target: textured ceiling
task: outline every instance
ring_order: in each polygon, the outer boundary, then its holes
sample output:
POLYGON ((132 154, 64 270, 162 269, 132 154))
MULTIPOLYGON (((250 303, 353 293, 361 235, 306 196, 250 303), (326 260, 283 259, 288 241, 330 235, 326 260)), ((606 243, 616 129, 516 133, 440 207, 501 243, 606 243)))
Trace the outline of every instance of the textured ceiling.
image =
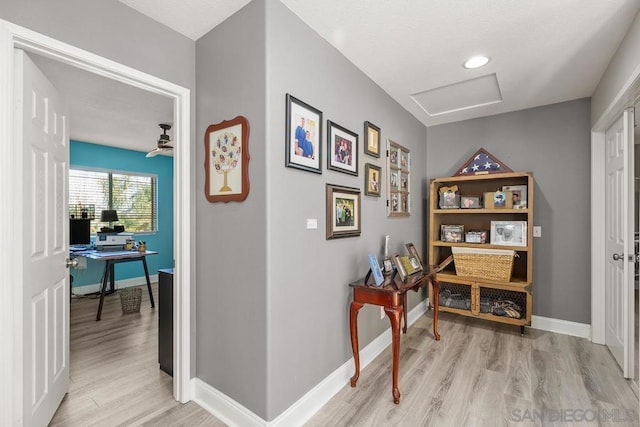
MULTIPOLYGON (((591 96, 607 65, 640 8, 640 0, 404 0, 400 1, 380 0, 345 1, 341 0, 279 0, 343 54, 399 103, 427 126, 463 120, 591 96), (484 82, 488 79, 497 81, 498 102, 478 102, 488 87, 474 87, 473 82, 484 82), (441 103, 433 108, 441 114, 430 115, 416 102, 421 94, 436 94, 441 103), (492 59, 487 66, 474 70, 463 69, 462 63, 474 54, 484 54, 492 59), (484 104, 471 108, 461 99, 454 103, 447 101, 447 89, 468 88, 468 102, 484 104)), ((144 151, 153 145, 159 133, 158 123, 173 120, 166 99, 125 87, 112 88, 109 82, 75 76, 72 84, 63 82, 65 73, 58 73, 56 78, 72 92, 72 136, 107 142, 116 139, 114 129, 137 131, 138 150, 144 151), (88 125, 78 129, 85 120, 88 125)), ((249 0, 120 0, 121 2, 195 40, 247 4, 249 0)), ((134 144, 129 134, 116 144, 134 144)))

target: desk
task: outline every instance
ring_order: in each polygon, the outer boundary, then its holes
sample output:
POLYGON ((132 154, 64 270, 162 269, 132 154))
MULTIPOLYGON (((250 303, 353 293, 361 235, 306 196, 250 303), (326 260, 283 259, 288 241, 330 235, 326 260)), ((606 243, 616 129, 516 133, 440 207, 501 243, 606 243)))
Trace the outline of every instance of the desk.
POLYGON ((357 314, 364 304, 370 304, 383 307, 390 320, 392 333, 392 350, 393 354, 392 377, 392 393, 395 405, 400 402, 400 393, 398 387, 398 371, 400 347, 400 324, 403 317, 404 321, 403 333, 406 333, 407 325, 406 309, 407 303, 407 292, 411 290, 416 291, 430 283, 434 287, 432 294, 434 298, 433 304, 434 308, 434 316, 433 331, 435 340, 439 340, 438 328, 439 284, 435 277, 435 271, 431 271, 424 274, 419 274, 409 277, 406 283, 402 283, 398 277, 390 278, 385 278, 385 282, 380 286, 370 285, 361 280, 348 285, 353 288, 353 300, 350 306, 350 326, 351 342, 355 365, 355 372, 350 381, 351 387, 355 387, 360 371, 357 326, 357 314))
POLYGON ((146 260, 146 256, 155 255, 159 252, 153 251, 147 251, 143 252, 133 251, 98 251, 92 250, 71 253, 75 256, 80 256, 99 261, 105 261, 105 267, 102 279, 102 283, 100 291, 100 300, 97 314, 96 321, 100 320, 103 306, 105 293, 107 292, 107 282, 110 281, 110 292, 114 292, 115 272, 115 264, 126 262, 141 261, 143 265, 149 294, 152 309, 155 305, 146 260))

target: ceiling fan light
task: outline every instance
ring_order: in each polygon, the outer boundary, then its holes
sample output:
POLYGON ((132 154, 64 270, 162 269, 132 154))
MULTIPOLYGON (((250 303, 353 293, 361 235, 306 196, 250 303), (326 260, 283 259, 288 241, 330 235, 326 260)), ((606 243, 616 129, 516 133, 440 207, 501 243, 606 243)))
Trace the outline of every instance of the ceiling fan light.
POLYGON ((464 68, 471 69, 479 68, 487 64, 490 60, 488 57, 481 55, 477 55, 479 56, 474 56, 468 59, 464 64, 464 68))

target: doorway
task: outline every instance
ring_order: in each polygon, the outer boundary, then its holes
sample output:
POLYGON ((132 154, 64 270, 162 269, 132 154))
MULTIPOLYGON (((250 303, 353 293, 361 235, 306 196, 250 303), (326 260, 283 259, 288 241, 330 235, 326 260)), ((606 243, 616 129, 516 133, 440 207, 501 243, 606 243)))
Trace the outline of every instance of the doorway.
MULTIPOLYGON (((193 233, 192 207, 190 133, 190 91, 184 88, 47 37, 19 26, 0 21, 0 86, 5 94, 0 100, 0 133, 4 141, 15 142, 1 144, 0 167, 1 172, 0 189, 9 201, 22 201, 20 180, 26 171, 22 170, 20 140, 16 140, 13 119, 14 98, 13 77, 14 64, 13 49, 17 48, 44 56, 84 70, 171 98, 174 104, 174 133, 177 145, 174 162, 175 183, 174 216, 174 256, 176 273, 174 277, 174 375, 173 394, 176 399, 184 403, 190 401, 190 323, 191 315, 190 296, 192 264, 190 237, 193 233)), ((0 346, 0 377, 11 379, 0 384, 0 424, 13 425, 22 419, 22 383, 23 373, 27 367, 23 361, 22 288, 15 283, 22 283, 22 251, 19 237, 24 224, 20 209, 5 207, 0 210, 0 221, 11 226, 6 237, 16 245, 1 245, 0 254, 7 263, 0 273, 0 320, 3 326, 0 331, 3 341, 14 345, 0 346)))

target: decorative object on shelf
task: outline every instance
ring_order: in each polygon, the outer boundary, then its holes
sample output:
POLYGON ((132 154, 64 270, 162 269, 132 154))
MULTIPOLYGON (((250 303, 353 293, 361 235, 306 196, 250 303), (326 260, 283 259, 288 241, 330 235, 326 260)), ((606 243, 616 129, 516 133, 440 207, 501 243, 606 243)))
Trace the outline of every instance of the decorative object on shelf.
POLYGON ((370 122, 366 121, 364 123, 364 133, 365 137, 364 146, 364 153, 371 156, 378 158, 380 157, 380 128, 370 122))
POLYGON ((416 259, 419 265, 420 270, 424 270, 424 265, 418 252, 413 243, 407 243, 405 246, 409 252, 410 256, 416 259))
POLYGON ((388 216, 392 217, 399 216, 409 216, 410 214, 410 151, 401 145, 389 139, 387 141, 387 173, 389 178, 388 185, 388 197, 387 201, 388 211, 388 216))
POLYGON ((488 231, 482 230, 478 230, 480 231, 468 231, 465 235, 465 242, 468 243, 472 243, 483 244, 487 242, 488 231))
POLYGON ((455 174, 456 176, 467 175, 476 175, 497 173, 506 172, 511 172, 512 170, 483 148, 480 148, 477 152, 472 155, 455 174))
POLYGON ((285 166, 321 174, 322 140, 322 112, 306 103, 286 93, 286 147, 285 166))
POLYGON ((463 242, 464 232, 464 225, 446 225, 442 224, 441 227, 441 241, 446 242, 463 242))
POLYGON ((95 220, 95 205, 91 204, 73 204, 69 206, 69 219, 84 219, 95 220))
POLYGON ((351 131, 331 121, 328 121, 327 144, 327 165, 328 169, 349 174, 356 176, 358 175, 358 135, 351 131))
POLYGON ((372 164, 368 163, 365 166, 365 195, 371 196, 380 197, 381 193, 380 187, 382 182, 381 177, 381 168, 372 164))
MULTIPOLYGON (((384 281, 384 279, 381 268, 379 264, 376 256, 372 254, 368 255, 368 260, 370 267, 370 271, 374 278, 376 286, 380 286, 384 281)), ((369 277, 365 278, 365 284, 368 278, 369 277)))
POLYGON ((491 233, 490 231, 491 244, 497 245, 516 246, 527 246, 527 221, 491 221, 491 233))
POLYGON ((444 186, 439 189, 439 207, 442 209, 451 209, 460 208, 460 197, 458 191, 458 186, 454 185, 449 187, 444 186))
POLYGON ((456 273, 458 276, 467 277, 473 277, 488 280, 495 280, 509 282, 511 277, 515 255, 515 251, 502 249, 481 249, 462 247, 453 247, 452 251, 456 273))
POLYGON ((515 209, 527 209, 527 185, 508 185, 502 187, 502 191, 507 193, 511 193, 512 204, 515 209))
POLYGON ((494 191, 495 192, 484 192, 484 207, 488 209, 513 209, 512 192, 494 191))
POLYGON ((461 196, 460 199, 460 207, 463 209, 476 209, 481 208, 483 207, 481 201, 480 197, 461 196))
POLYGON ((144 241, 139 241, 137 245, 137 250, 140 252, 146 252, 147 248, 146 242, 144 241))
POLYGON ((361 234, 360 195, 360 190, 356 188, 340 186, 331 184, 326 184, 326 239, 334 239, 338 238, 359 236, 361 234))
POLYGON ((249 133, 249 122, 244 116, 238 116, 233 119, 208 126, 205 133, 205 197, 210 202, 219 202, 242 201, 246 199, 249 193, 249 162, 250 158, 248 145, 249 133))

